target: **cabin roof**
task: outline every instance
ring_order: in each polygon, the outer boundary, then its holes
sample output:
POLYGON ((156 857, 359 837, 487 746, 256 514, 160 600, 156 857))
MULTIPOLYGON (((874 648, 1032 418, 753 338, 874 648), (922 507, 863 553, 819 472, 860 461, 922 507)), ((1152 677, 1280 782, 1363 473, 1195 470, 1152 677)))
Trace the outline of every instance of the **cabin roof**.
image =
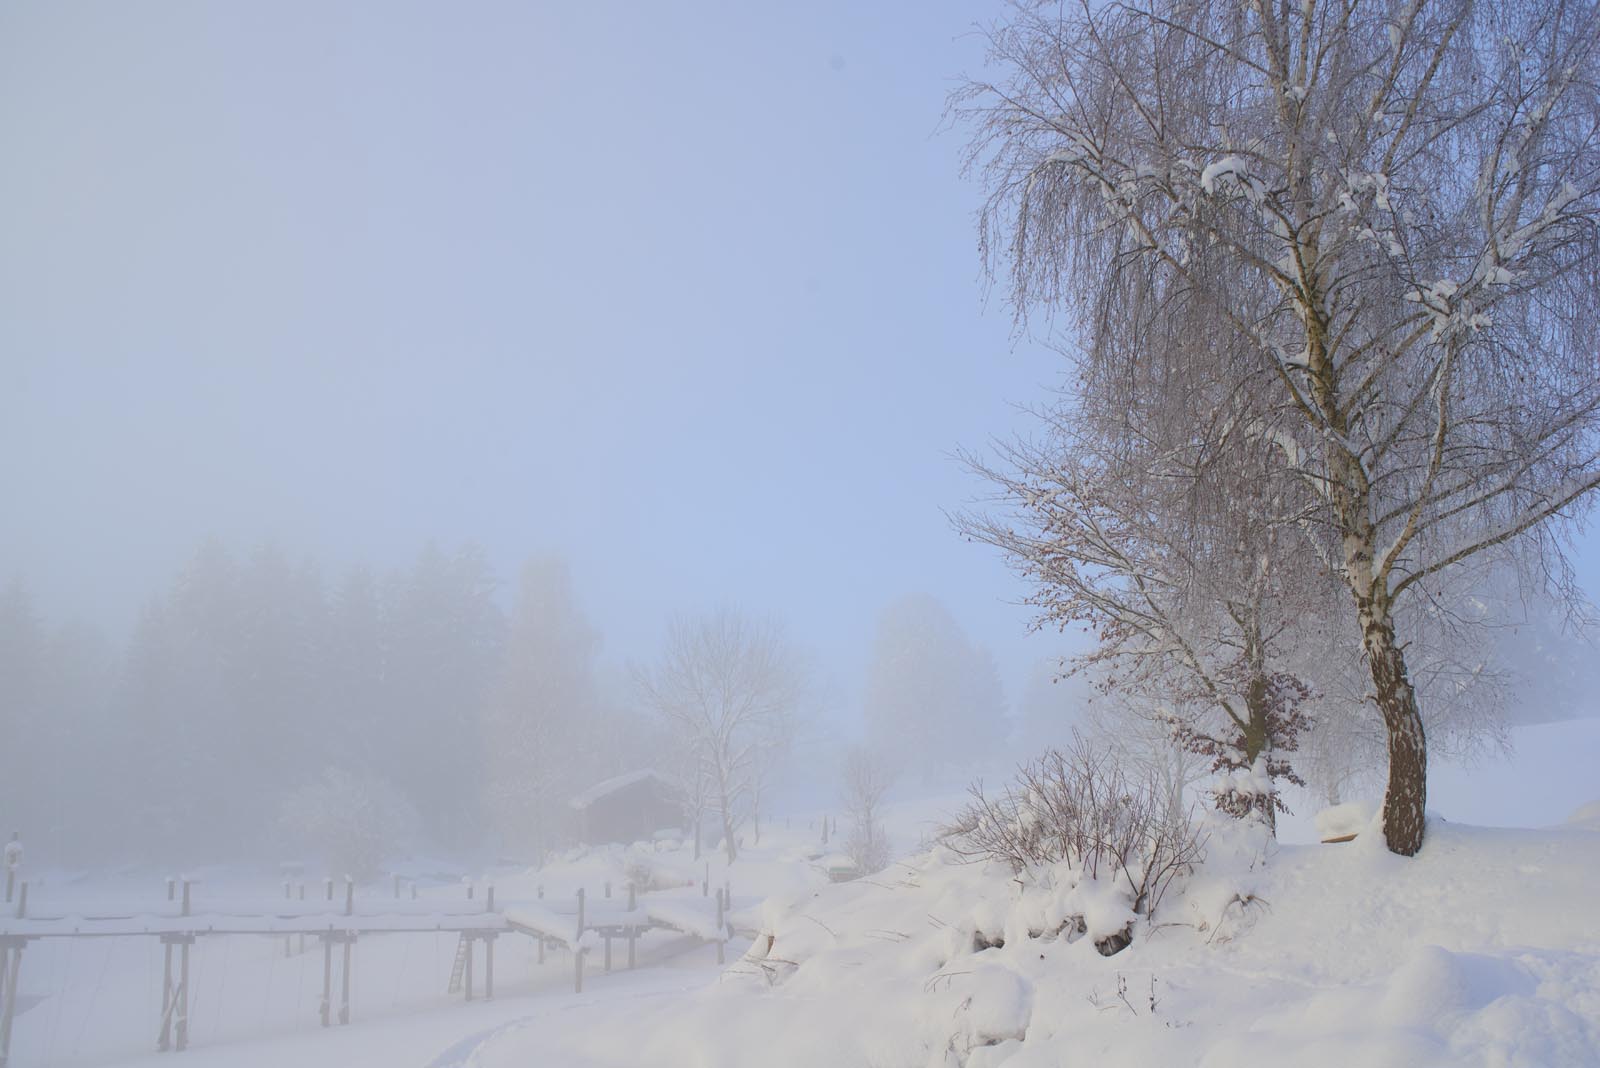
POLYGON ((574 809, 583 810, 602 798, 641 782, 653 779, 669 789, 676 789, 679 785, 675 779, 654 769, 645 768, 626 773, 604 780, 589 787, 570 799, 569 804, 574 809))

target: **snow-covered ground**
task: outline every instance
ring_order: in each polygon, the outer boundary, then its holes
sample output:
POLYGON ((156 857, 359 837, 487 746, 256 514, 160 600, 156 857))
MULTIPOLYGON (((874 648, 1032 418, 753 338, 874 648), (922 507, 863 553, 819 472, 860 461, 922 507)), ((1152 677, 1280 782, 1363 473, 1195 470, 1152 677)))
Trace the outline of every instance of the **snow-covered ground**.
MULTIPOLYGON (((1047 933, 1060 890, 1024 889, 1007 870, 967 863, 925 845, 960 793, 894 805, 887 819, 903 860, 875 878, 833 886, 814 859, 821 848, 809 819, 775 827, 732 868, 713 858, 710 882, 768 902, 745 919, 773 936, 731 944, 726 967, 718 967, 714 947, 686 935, 655 933, 642 943, 639 970, 602 974, 593 955, 582 994, 572 993, 571 955, 555 950, 541 967, 527 938, 500 938, 494 1001, 465 1004, 445 993, 455 936, 401 935, 363 939, 356 951, 353 1024, 324 1030, 316 1024, 322 960, 314 948, 285 957, 281 938, 204 939, 196 946, 192 1046, 181 1062, 199 1068, 267 1065, 522 1068, 533 1065, 802 1066, 1025 1068, 1042 1065, 1337 1065, 1600 1066, 1600 816, 1564 823, 1571 811, 1600 794, 1600 720, 1519 728, 1515 763, 1435 771, 1431 798, 1437 815, 1422 855, 1408 862, 1384 853, 1371 833, 1349 845, 1287 844, 1265 850, 1225 832, 1214 838, 1206 868, 1168 900, 1126 951, 1102 958, 1089 939, 1047 933)), ((15 1067, 170 1065, 172 1055, 154 1053, 161 952, 153 940, 110 940, 29 948, 14 1046, 15 1067)), ((687 847, 579 852, 539 872, 493 872, 500 901, 621 887, 644 870, 663 888, 706 879, 687 847)), ((148 890, 149 872, 57 883, 54 892, 104 898, 124 886, 148 890)), ((230 869, 202 873, 211 892, 260 891, 273 873, 230 869)), ((417 869, 425 897, 460 895, 459 874, 428 864, 417 869)))

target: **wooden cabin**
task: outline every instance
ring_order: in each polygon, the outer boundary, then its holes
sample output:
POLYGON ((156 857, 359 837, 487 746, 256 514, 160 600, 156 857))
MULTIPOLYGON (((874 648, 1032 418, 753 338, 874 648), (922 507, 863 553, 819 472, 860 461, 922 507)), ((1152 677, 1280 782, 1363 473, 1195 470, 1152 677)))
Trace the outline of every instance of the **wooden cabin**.
POLYGON ((569 804, 574 811, 577 836, 583 844, 626 843, 650 840, 658 830, 682 826, 683 813, 680 801, 681 789, 676 780, 652 769, 640 769, 599 782, 571 798, 569 804))

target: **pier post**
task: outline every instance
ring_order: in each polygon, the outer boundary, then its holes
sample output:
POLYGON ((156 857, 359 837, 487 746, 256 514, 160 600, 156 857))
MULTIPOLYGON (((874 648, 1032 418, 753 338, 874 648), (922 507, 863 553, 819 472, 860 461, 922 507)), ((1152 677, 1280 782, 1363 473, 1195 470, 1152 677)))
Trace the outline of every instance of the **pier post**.
POLYGON ((343 939, 342 970, 341 983, 342 987, 339 1019, 340 1025, 348 1025, 350 1021, 351 969, 353 947, 355 940, 355 935, 347 931, 343 939))
POLYGON ((19 986, 20 962, 26 941, 20 939, 0 941, 0 1068, 9 1064, 11 1037, 19 986))
MULTIPOLYGON (((489 935, 484 938, 485 946, 485 1000, 493 1000, 494 994, 494 955, 495 935, 489 935)), ((490 892, 492 898, 492 888, 490 892)))
POLYGON ((605 931, 604 938, 604 963, 603 968, 606 973, 611 972, 612 962, 612 937, 611 928, 607 927, 605 931))
POLYGON ((466 953, 464 975, 465 984, 464 988, 466 1001, 470 1002, 474 999, 473 984, 474 979, 473 972, 473 949, 476 938, 471 935, 466 935, 466 953))
POLYGON ((167 939, 163 938, 164 961, 161 1024, 158 1040, 158 1050, 165 1051, 169 1049, 171 1044, 171 1027, 173 1003, 173 943, 167 939))
POLYGON ((321 1026, 325 1028, 330 1026, 332 986, 332 939, 331 934, 322 936, 324 947, 324 979, 322 995, 320 1006, 320 1018, 321 1026))
MULTIPOLYGON (((190 947, 194 940, 193 935, 186 935, 180 947, 180 976, 176 995, 175 1050, 180 1051, 186 1050, 188 1043, 188 1008, 190 988, 190 947)), ((187 903, 188 887, 185 883, 185 897, 187 903)))

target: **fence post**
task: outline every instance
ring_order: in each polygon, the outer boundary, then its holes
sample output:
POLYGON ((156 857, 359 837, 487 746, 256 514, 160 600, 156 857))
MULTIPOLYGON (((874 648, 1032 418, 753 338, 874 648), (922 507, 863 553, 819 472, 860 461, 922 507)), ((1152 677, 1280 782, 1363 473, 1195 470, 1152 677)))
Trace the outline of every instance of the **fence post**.
POLYGON ((717 964, 725 964, 725 948, 724 927, 725 905, 724 892, 720 887, 717 896, 717 964))

